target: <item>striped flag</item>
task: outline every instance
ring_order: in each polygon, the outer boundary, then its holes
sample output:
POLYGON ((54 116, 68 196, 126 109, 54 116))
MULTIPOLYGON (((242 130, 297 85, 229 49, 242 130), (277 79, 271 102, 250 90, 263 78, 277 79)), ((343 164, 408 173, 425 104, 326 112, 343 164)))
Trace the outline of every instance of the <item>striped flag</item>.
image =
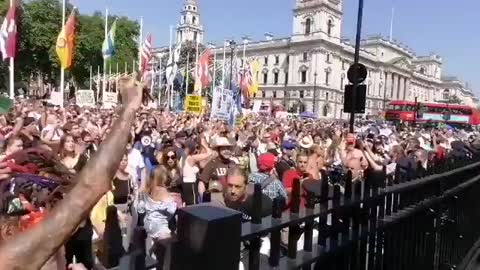
POLYGON ((141 50, 141 64, 142 62, 141 71, 142 75, 144 75, 152 56, 152 39, 151 34, 148 34, 146 40, 143 42, 141 50))
POLYGON ((12 5, 9 9, 7 14, 1 26, 0 31, 0 51, 2 54, 3 60, 6 60, 8 58, 15 58, 16 48, 16 34, 17 30, 16 23, 16 6, 12 5))
POLYGON ((76 22, 75 17, 75 9, 73 9, 66 23, 63 27, 57 39, 56 46, 56 51, 60 61, 62 69, 66 69, 70 67, 72 63, 74 43, 75 33, 75 26, 76 22))

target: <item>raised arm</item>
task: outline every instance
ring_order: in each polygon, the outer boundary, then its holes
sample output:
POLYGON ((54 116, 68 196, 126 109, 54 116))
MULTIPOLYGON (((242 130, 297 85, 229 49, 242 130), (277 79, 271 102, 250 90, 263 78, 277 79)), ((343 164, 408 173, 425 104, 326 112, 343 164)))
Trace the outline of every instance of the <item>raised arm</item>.
POLYGON ((75 186, 39 224, 7 241, 3 242, 0 246, 0 269, 4 270, 11 269, 40 269, 43 265, 65 242, 84 219, 88 217, 90 211, 97 202, 111 187, 111 181, 118 167, 126 147, 129 132, 135 117, 135 112, 140 106, 142 99, 142 90, 143 86, 132 79, 127 81, 123 78, 121 86, 122 93, 126 94, 126 103, 120 117, 116 121, 112 130, 98 151, 79 174, 75 186))

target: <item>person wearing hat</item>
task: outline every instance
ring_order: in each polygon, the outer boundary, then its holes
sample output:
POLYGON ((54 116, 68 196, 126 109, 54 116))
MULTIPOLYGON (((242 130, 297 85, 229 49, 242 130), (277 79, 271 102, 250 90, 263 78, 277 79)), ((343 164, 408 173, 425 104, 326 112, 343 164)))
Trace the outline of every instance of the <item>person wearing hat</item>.
POLYGON ((217 152, 218 156, 207 163, 203 171, 200 176, 199 180, 198 191, 200 196, 211 186, 217 189, 213 191, 219 192, 218 188, 219 186, 216 182, 220 183, 221 185, 225 185, 225 178, 227 174, 227 170, 236 165, 231 159, 233 149, 233 145, 228 138, 224 137, 217 137, 212 145, 212 149, 217 152))
POLYGON ((304 149, 309 149, 314 145, 313 138, 312 140, 311 136, 305 136, 305 138, 304 136, 300 142, 299 141, 299 146, 304 149))
POLYGON ((282 155, 279 161, 277 162, 276 167, 276 171, 278 176, 280 180, 283 179, 283 176, 285 172, 293 168, 295 168, 295 162, 293 159, 294 151, 296 147, 296 146, 292 141, 288 140, 287 140, 282 143, 281 147, 282 151, 282 155))
POLYGON ((266 153, 261 155, 257 159, 258 172, 250 174, 249 179, 249 183, 256 184, 261 184, 262 188, 262 192, 266 195, 272 200, 278 197, 283 198, 286 203, 287 198, 287 194, 284 187, 275 174, 275 166, 277 161, 277 157, 271 153, 266 153))
POLYGON ((179 159, 179 160, 186 157, 185 156, 184 148, 187 136, 187 133, 183 130, 175 134, 174 147, 177 159, 179 159))

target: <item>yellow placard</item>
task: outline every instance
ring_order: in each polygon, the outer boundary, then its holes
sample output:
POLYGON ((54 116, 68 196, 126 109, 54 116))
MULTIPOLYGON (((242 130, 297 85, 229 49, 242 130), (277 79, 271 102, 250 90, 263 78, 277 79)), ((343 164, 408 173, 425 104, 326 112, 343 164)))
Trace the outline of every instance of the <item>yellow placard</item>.
POLYGON ((200 114, 202 110, 202 97, 200 96, 191 95, 187 95, 185 105, 186 103, 186 111, 189 113, 200 114))

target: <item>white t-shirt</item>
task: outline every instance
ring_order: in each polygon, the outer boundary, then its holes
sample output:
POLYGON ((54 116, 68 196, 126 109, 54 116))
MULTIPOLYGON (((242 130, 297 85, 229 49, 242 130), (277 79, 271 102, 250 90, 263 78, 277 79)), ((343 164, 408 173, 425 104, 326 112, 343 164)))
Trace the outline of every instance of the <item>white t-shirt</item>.
POLYGON ((129 173, 133 178, 134 179, 139 179, 138 172, 138 171, 143 169, 145 166, 144 159, 141 153, 138 149, 133 148, 130 152, 127 157, 128 158, 128 162, 127 169, 129 173))
MULTIPOLYGON (((51 141, 55 142, 60 141, 60 140, 64 133, 63 132, 60 128, 56 128, 58 129, 54 132, 54 134, 51 140, 51 141)), ((48 125, 42 130, 41 135, 43 137, 45 137, 50 131, 54 129, 55 128, 51 125, 48 125)))

